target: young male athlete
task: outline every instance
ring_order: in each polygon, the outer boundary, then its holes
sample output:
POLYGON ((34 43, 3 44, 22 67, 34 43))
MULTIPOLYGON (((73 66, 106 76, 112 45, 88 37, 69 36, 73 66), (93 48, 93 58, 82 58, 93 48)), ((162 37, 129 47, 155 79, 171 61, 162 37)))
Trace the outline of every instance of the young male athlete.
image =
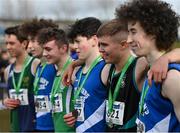
POLYGON ((53 115, 52 113, 55 131, 56 132, 72 132, 74 131, 74 127, 69 127, 64 121, 63 116, 67 113, 73 111, 73 107, 72 96, 73 96, 72 87, 66 87, 62 85, 62 76, 65 70, 72 61, 72 59, 68 54, 68 43, 66 35, 64 31, 60 29, 54 28, 47 28, 41 30, 38 36, 38 41, 43 47, 43 55, 46 59, 48 64, 53 64, 57 66, 57 73, 55 78, 53 84, 50 95, 50 102, 51 100, 53 115))
POLYGON ((34 86, 34 90, 36 113, 36 131, 47 132, 52 132, 54 131, 54 127, 52 119, 51 107, 50 100, 49 96, 51 91, 54 79, 56 75, 56 69, 54 65, 52 64, 48 64, 43 57, 43 49, 42 45, 39 44, 37 40, 38 33, 41 29, 49 27, 56 28, 59 26, 50 20, 40 19, 34 19, 31 21, 29 21, 25 23, 21 26, 21 32, 27 36, 28 36, 29 43, 28 45, 30 52, 31 53, 33 57, 39 58, 41 60, 41 64, 38 66, 35 77, 34 86))
POLYGON ((73 24, 71 30, 69 34, 69 36, 74 42, 75 47, 78 54, 78 58, 85 61, 85 64, 80 67, 77 71, 75 75, 75 79, 73 84, 74 88, 74 95, 75 109, 78 110, 78 114, 77 121, 73 117, 72 113, 70 113, 64 116, 65 120, 69 125, 74 125, 72 124, 76 121, 75 127, 77 132, 104 132, 105 130, 105 100, 107 97, 107 91, 105 83, 106 83, 107 79, 108 70, 110 70, 105 67, 105 63, 102 59, 99 52, 98 47, 98 39, 96 35, 96 33, 101 24, 101 22, 97 19, 92 17, 88 17, 77 21, 73 24))
POLYGON ((120 131, 121 132, 130 132, 128 131, 135 132, 136 130, 136 124, 135 122, 137 114, 141 88, 144 80, 144 74, 146 70, 147 63, 144 58, 135 58, 131 53, 129 46, 126 41, 127 39, 128 32, 127 28, 127 24, 119 20, 115 19, 104 24, 98 29, 97 34, 99 41, 99 50, 102 55, 103 59, 108 63, 112 64, 110 71, 110 76, 108 80, 108 97, 106 101, 106 115, 107 131, 114 132, 120 131))
MULTIPOLYGON (((128 38, 128 42, 136 55, 141 56, 145 56, 150 66, 166 52, 172 47, 175 40, 177 39, 179 23, 179 18, 177 14, 171 9, 170 5, 165 2, 157 0, 136 0, 125 4, 121 6, 117 12, 118 17, 128 22, 128 27, 129 33, 128 38)), ((149 86, 146 79, 144 83, 143 89, 139 106, 139 119, 136 121, 138 125, 138 131, 143 132, 180 132, 180 96, 180 64, 169 64, 167 76, 165 80, 161 83, 152 82, 152 86, 149 86)))
POLYGON ((11 131, 15 132, 19 132, 34 131, 35 129, 35 111, 34 104, 33 85, 35 72, 38 65, 40 61, 29 56, 26 51, 27 41, 27 37, 20 33, 19 28, 18 26, 14 27, 10 27, 5 30, 5 40, 8 52, 10 53, 11 57, 15 57, 15 61, 14 63, 9 65, 5 71, 5 78, 7 82, 8 86, 9 97, 4 99, 3 104, 7 107, 12 110, 11 111, 11 131))

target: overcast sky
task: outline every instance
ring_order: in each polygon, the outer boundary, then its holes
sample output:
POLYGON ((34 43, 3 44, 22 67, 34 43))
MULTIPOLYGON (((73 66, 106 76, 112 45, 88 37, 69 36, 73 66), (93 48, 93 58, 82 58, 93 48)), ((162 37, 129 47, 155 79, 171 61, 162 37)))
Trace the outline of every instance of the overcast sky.
MULTIPOLYGON (((97 17, 101 19, 110 19, 114 18, 114 16, 115 8, 119 6, 121 4, 127 0, 0 0, 0 18, 9 19, 7 18, 14 19, 25 19, 29 17, 31 18, 35 17, 44 18, 59 19, 63 20, 64 19, 69 19, 73 20, 78 19, 89 16, 92 16, 97 17)), ((171 4, 174 10, 180 14, 180 1, 178 0, 164 0, 171 4)))

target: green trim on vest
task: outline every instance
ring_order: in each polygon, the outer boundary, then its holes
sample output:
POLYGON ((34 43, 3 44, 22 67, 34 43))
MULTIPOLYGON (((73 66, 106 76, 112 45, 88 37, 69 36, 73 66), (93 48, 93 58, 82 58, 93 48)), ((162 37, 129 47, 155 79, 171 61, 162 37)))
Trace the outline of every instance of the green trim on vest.
POLYGON ((136 126, 136 123, 135 123, 138 113, 136 113, 127 123, 123 125, 124 126, 118 129, 128 129, 136 126))

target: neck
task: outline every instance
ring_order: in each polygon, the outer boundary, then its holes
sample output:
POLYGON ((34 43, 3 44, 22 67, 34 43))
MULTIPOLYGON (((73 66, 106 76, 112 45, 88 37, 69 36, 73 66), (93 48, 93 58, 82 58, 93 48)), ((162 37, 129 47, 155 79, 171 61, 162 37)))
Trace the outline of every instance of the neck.
POLYGON ((16 65, 23 65, 25 60, 28 55, 27 52, 23 52, 21 55, 16 58, 16 65))
POLYGON ((124 55, 120 57, 117 63, 113 64, 115 65, 116 73, 121 72, 121 71, 125 65, 128 60, 128 59, 131 55, 130 52, 127 51, 127 52, 123 54, 122 52, 122 55, 124 55))
POLYGON ((41 60, 41 58, 44 58, 43 55, 38 55, 40 56, 35 57, 41 60))
POLYGON ((46 63, 46 60, 43 56, 39 58, 42 64, 46 63))
POLYGON ((149 64, 151 65, 161 56, 166 52, 155 51, 151 51, 153 52, 149 52, 151 53, 147 55, 146 58, 149 64))
POLYGON ((62 71, 61 70, 69 57, 68 54, 64 54, 66 55, 61 55, 61 57, 56 65, 58 66, 58 71, 62 71))
POLYGON ((92 52, 94 53, 92 54, 86 59, 85 64, 85 68, 89 68, 94 60, 101 54, 98 52, 100 51, 96 50, 92 52))

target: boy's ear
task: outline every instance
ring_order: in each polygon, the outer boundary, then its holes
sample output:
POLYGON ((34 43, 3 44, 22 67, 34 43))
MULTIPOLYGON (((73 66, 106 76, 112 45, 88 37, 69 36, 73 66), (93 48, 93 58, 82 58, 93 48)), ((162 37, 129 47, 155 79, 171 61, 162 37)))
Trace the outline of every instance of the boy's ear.
POLYGON ((122 42, 124 43, 121 43, 122 48, 126 48, 130 46, 129 45, 127 42, 122 42))
POLYGON ((98 43, 98 37, 95 35, 94 34, 91 38, 93 42, 92 41, 92 45, 93 47, 97 45, 98 43))
POLYGON ((152 40, 156 40, 156 36, 154 35, 152 35, 150 36, 152 40))
POLYGON ((28 40, 24 40, 22 43, 24 48, 27 49, 29 41, 28 40))
POLYGON ((67 52, 68 50, 68 45, 67 44, 63 44, 61 47, 61 49, 62 49, 67 52))

